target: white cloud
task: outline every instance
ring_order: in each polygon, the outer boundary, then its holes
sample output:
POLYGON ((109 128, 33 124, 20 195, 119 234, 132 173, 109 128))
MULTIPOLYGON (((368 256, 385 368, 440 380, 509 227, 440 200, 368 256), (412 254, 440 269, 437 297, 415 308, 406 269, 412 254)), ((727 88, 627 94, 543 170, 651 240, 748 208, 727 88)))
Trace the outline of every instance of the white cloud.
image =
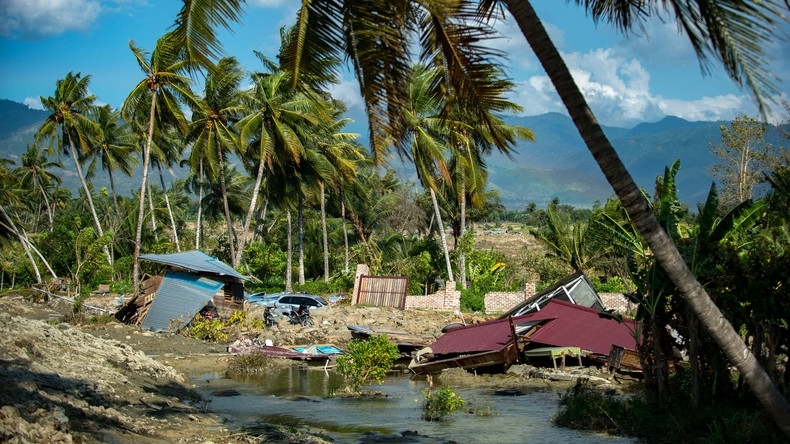
POLYGON ((355 80, 344 80, 337 84, 330 84, 327 88, 332 97, 345 103, 346 107, 351 111, 355 109, 359 111, 364 111, 364 104, 359 89, 359 83, 355 80))
POLYGON ((43 110, 44 108, 39 98, 26 97, 23 103, 29 107, 27 108, 34 109, 43 110))
POLYGON ((248 3, 253 6, 257 7, 272 8, 276 8, 281 7, 287 4, 291 4, 294 3, 290 0, 250 0, 248 3))
POLYGON ((0 5, 0 35, 12 38, 32 40, 60 34, 67 31, 85 31, 98 17, 102 9, 100 2, 96 0, 4 0, 0 5))
MULTIPOLYGON (((668 115, 678 116, 688 120, 730 120, 737 114, 753 109, 745 96, 728 94, 691 100, 669 99, 654 95, 650 90, 650 75, 639 60, 632 58, 626 59, 617 51, 610 49, 597 49, 584 53, 576 52, 562 55, 579 88, 599 121, 606 126, 631 127, 642 122, 656 121, 668 115)), ((511 99, 523 106, 528 116, 548 112, 568 113, 546 75, 535 75, 522 82, 517 83, 517 89, 511 99)))

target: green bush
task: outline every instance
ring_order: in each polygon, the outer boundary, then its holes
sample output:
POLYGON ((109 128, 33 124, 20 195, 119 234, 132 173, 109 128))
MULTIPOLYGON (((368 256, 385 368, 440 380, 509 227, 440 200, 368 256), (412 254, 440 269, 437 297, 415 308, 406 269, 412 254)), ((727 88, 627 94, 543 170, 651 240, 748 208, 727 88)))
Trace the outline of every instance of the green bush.
POLYGON ((202 340, 213 342, 223 342, 228 340, 228 334, 224 331, 225 325, 220 319, 214 319, 213 321, 209 321, 197 314, 190 324, 188 329, 183 330, 187 336, 202 340))
POLYGON ((348 344, 347 352, 337 357, 337 371, 345 378, 347 392, 359 392, 360 387, 374 381, 380 385, 390 368, 399 355, 398 347, 389 341, 386 335, 373 336, 367 340, 353 340, 348 344))
POLYGON ((425 398, 423 419, 430 421, 435 421, 440 420, 446 416, 461 408, 465 405, 465 401, 458 395, 454 391, 451 387, 447 386, 434 391, 428 389, 424 390, 425 398))

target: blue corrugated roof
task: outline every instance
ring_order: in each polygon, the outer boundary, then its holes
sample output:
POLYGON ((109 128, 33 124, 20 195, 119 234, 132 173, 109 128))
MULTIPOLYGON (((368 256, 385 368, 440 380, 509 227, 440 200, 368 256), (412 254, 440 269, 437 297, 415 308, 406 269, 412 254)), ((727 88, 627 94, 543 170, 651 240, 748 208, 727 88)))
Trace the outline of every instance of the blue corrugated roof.
POLYGON ((212 298, 225 284, 208 278, 189 273, 177 272, 168 272, 164 277, 148 312, 143 321, 142 328, 156 332, 175 331, 187 325, 194 317, 212 298))
POLYGON ((246 280, 248 279, 225 263, 198 250, 190 250, 192 251, 168 254, 150 254, 140 255, 139 259, 175 266, 195 272, 203 272, 221 275, 232 276, 239 279, 246 280))

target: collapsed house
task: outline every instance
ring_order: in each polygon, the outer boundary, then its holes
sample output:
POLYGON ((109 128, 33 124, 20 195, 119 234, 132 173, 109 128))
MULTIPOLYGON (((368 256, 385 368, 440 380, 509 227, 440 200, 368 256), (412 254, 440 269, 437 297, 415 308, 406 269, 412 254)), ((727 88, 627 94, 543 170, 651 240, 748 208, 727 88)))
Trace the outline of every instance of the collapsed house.
POLYGON ((202 311, 226 319, 243 307, 245 277, 223 262, 198 250, 169 254, 151 254, 141 255, 139 259, 164 264, 165 274, 151 277, 143 280, 140 291, 117 312, 115 318, 128 324, 139 325, 143 329, 158 332, 173 332, 188 325, 196 315, 202 311))
POLYGON ((626 318, 621 322, 598 315, 605 307, 584 274, 578 273, 564 279, 513 308, 496 320, 478 324, 462 326, 448 330, 430 346, 416 353, 409 367, 413 373, 436 373, 447 368, 459 368, 491 372, 505 372, 511 365, 531 360, 550 358, 556 368, 556 358, 562 358, 563 368, 567 355, 576 358, 581 366, 582 358, 609 364, 609 356, 616 353, 619 361, 611 364, 618 368, 622 365, 638 370, 638 360, 630 359, 637 347, 635 322, 626 318), (628 354, 629 359, 621 359, 628 354))

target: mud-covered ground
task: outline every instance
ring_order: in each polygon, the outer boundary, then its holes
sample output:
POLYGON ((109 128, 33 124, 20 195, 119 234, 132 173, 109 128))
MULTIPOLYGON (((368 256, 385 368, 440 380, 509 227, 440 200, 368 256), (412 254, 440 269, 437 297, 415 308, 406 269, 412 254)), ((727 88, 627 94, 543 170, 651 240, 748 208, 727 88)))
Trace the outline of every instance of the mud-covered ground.
MULTIPOLYGON (((206 442, 229 443, 252 442, 282 443, 291 442, 324 442, 318 437, 299 431, 274 426, 261 428, 250 434, 226 429, 221 418, 212 415, 186 376, 189 372, 226 371, 230 355, 225 351, 230 342, 241 336, 255 336, 262 340, 270 339, 277 345, 332 343, 342 348, 352 339, 346 324, 401 331, 430 343, 441 334, 441 327, 454 322, 483 322, 486 318, 466 315, 463 319, 453 313, 339 305, 313 311, 316 327, 307 329, 281 320, 278 326, 269 330, 235 327, 228 330, 228 342, 215 343, 200 341, 177 334, 156 334, 117 322, 75 325, 63 321, 72 307, 56 300, 34 302, 31 298, 12 293, 0 298, 0 427, 0 442, 110 442, 123 443, 206 442)), ((564 374, 517 365, 509 374, 494 378, 481 378, 460 370, 442 376, 457 386, 493 385, 506 387, 554 384, 571 384, 580 375, 564 374)), ((584 376, 606 386, 613 383, 595 369, 583 369, 584 376)), ((85 301, 90 305, 104 306, 112 302, 105 298, 85 301)), ((292 365, 292 361, 280 360, 278 365, 292 365)), ((261 316, 258 310, 252 310, 250 317, 261 316)))

